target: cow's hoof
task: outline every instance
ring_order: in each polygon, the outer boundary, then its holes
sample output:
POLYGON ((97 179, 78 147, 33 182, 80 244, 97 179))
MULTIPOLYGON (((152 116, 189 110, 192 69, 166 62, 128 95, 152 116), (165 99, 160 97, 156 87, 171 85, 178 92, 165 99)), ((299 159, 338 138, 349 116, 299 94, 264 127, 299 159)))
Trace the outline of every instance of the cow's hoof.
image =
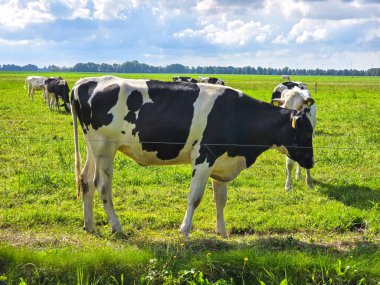
POLYGON ((130 234, 128 235, 122 231, 123 232, 116 232, 112 234, 112 238, 118 240, 127 240, 130 235, 130 234))
POLYGON ((99 233, 93 228, 89 228, 83 227, 83 231, 84 230, 88 233, 93 235, 97 237, 100 237, 99 233))
POLYGON ((308 188, 310 189, 314 189, 314 187, 313 183, 307 183, 308 188))
POLYGON ((220 231, 216 231, 217 235, 221 236, 223 238, 228 239, 228 235, 226 231, 222 232, 220 231))
POLYGON ((188 239, 189 237, 189 231, 184 228, 186 227, 181 227, 179 231, 185 239, 188 239))

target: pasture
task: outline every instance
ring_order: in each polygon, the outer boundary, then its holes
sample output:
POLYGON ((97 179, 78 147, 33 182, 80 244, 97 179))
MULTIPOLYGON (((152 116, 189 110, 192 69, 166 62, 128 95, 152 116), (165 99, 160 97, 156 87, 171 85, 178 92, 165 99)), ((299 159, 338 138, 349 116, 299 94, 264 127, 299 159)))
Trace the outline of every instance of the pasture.
MULTIPOLYGON (((316 189, 310 190, 304 181, 294 181, 292 191, 285 192, 285 157, 275 150, 269 150, 259 157, 256 163, 229 184, 225 216, 229 238, 224 239, 215 235, 215 212, 210 181, 195 215, 189 240, 184 240, 178 232, 186 208, 191 172, 190 166, 142 167, 122 154, 116 154, 113 192, 115 209, 128 236, 128 240, 119 240, 112 236, 107 218, 100 200, 96 193, 94 213, 98 235, 87 234, 83 229, 82 203, 76 196, 74 172, 74 150, 72 120, 70 115, 49 110, 43 101, 40 92, 36 92, 34 102, 29 99, 23 85, 27 73, 0 73, 0 198, 0 284, 380 284, 380 153, 379 96, 380 82, 378 77, 324 77, 292 76, 292 80, 306 82, 317 105, 317 125, 314 140, 315 167, 311 170, 316 189), (318 91, 313 89, 318 82, 318 91)), ((280 76, 219 75, 227 84, 257 99, 269 102, 273 88, 281 82, 280 76)), ((172 74, 117 74, 125 78, 145 78, 171 80, 172 74)), ((95 74, 56 73, 68 81, 70 89, 79 78, 95 74)), ((82 161, 85 156, 84 140, 80 133, 82 161)))

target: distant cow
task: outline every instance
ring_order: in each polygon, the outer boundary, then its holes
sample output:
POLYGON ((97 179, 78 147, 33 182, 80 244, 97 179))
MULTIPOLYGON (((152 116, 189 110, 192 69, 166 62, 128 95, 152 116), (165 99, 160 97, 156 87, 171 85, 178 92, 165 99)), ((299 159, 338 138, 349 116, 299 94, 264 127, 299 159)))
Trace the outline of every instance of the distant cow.
MULTIPOLYGON (((313 128, 315 130, 316 122, 316 108, 314 104, 314 101, 311 97, 311 95, 305 83, 300 82, 286 82, 276 86, 272 94, 272 98, 271 103, 275 105, 290 109, 301 111, 306 108, 310 107, 310 121, 313 128), (279 96, 281 90, 281 94, 279 98, 279 96)), ((290 190, 292 187, 292 179, 291 175, 294 164, 294 161, 290 158, 286 156, 286 167, 287 177, 285 185, 285 190, 290 190)), ((312 189, 314 188, 312 179, 310 169, 306 169, 306 182, 309 188, 312 189)), ((297 180, 301 178, 301 168, 299 164, 297 164, 296 176, 297 180)))
POLYGON ((25 80, 24 87, 25 90, 27 86, 28 88, 28 95, 32 100, 33 102, 34 98, 34 93, 36 90, 40 90, 43 91, 44 96, 45 94, 45 87, 44 83, 47 78, 42 76, 27 76, 25 80))
POLYGON ((283 80, 291 81, 290 76, 288 75, 282 75, 281 78, 283 80))
POLYGON ((280 108, 254 99, 237 90, 225 86, 176 82, 164 82, 153 80, 135 80, 106 76, 80 79, 73 87, 71 98, 75 147, 75 165, 78 196, 82 190, 84 211, 84 225, 86 230, 94 232, 93 200, 96 187, 111 225, 112 232, 124 235, 120 222, 115 212, 111 193, 114 155, 119 151, 129 156, 142 166, 157 165, 192 164, 192 175, 187 210, 180 230, 185 236, 189 236, 194 212, 202 198, 208 178, 211 176, 217 215, 216 232, 226 237, 226 232, 223 212, 227 197, 227 183, 237 177, 240 172, 252 165, 260 154, 271 148, 278 149, 307 168, 313 167, 312 129, 307 108, 304 112, 280 108), (81 170, 78 140, 77 117, 82 128, 87 148, 87 157, 83 170, 81 170))
POLYGON ((201 77, 198 81, 198 82, 203 83, 208 83, 212 84, 225 85, 224 81, 221 79, 213 77, 201 77))
POLYGON ((195 79, 191 77, 180 76, 176 76, 172 78, 173 80, 173 82, 185 82, 195 83, 199 82, 195 79))
POLYGON ((56 107, 57 112, 59 108, 59 98, 61 98, 62 99, 64 108, 67 113, 70 113, 69 89, 67 82, 61 77, 49 77, 49 78, 45 80, 46 91, 45 91, 47 95, 49 108, 52 109, 56 107))

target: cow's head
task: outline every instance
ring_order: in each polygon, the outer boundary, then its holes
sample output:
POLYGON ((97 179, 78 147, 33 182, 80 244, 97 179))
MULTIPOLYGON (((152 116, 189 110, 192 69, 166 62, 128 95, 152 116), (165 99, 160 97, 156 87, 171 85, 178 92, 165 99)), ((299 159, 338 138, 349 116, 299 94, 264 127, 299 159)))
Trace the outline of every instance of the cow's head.
POLYGON ((288 133, 283 135, 287 136, 288 143, 286 147, 287 151, 287 156, 293 160, 297 161, 302 167, 309 169, 313 167, 314 163, 312 142, 313 132, 313 128, 307 113, 311 111, 308 107, 305 110, 296 112, 291 114, 291 120, 287 129, 292 131, 286 132, 288 133))
POLYGON ((298 110, 302 110, 306 107, 310 107, 314 104, 314 100, 309 96, 305 98, 301 95, 300 91, 296 90, 287 90, 289 89, 282 91, 281 98, 275 98, 270 101, 273 105, 289 109, 298 110))

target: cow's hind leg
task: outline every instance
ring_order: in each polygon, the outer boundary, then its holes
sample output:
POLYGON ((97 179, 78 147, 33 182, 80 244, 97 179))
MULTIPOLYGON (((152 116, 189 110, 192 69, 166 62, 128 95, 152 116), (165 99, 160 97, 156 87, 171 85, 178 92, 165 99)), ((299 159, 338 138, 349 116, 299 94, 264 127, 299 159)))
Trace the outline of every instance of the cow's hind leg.
POLYGON ((224 237, 227 237, 227 235, 224 217, 224 208, 226 204, 227 198, 227 183, 221 182, 215 181, 217 180, 212 180, 212 184, 214 197, 214 201, 216 206, 216 233, 224 237))
POLYGON ((104 208, 109 220, 111 226, 112 232, 122 236, 120 237, 126 237, 123 231, 119 220, 114 209, 112 198, 112 188, 113 166, 113 161, 117 148, 112 143, 102 139, 98 137, 98 141, 92 143, 96 145, 92 149, 93 156, 95 161, 95 176, 94 183, 103 204, 104 208))
POLYGON ((292 177, 291 177, 294 164, 294 161, 287 157, 286 158, 286 171, 287 177, 286 179, 285 190, 291 190, 292 186, 292 177))
POLYGON ((207 181, 213 169, 209 167, 207 162, 193 167, 193 176, 191 180, 190 189, 188 196, 188 204, 185 216, 181 226, 180 230, 186 238, 189 235, 191 228, 194 212, 197 207, 202 199, 207 181))
POLYGON ((87 146, 87 156, 85 165, 82 171, 81 178, 82 196, 83 200, 84 222, 84 229, 89 232, 94 232, 95 228, 93 210, 93 205, 95 188, 94 183, 95 166, 95 162, 92 155, 91 149, 87 146))

